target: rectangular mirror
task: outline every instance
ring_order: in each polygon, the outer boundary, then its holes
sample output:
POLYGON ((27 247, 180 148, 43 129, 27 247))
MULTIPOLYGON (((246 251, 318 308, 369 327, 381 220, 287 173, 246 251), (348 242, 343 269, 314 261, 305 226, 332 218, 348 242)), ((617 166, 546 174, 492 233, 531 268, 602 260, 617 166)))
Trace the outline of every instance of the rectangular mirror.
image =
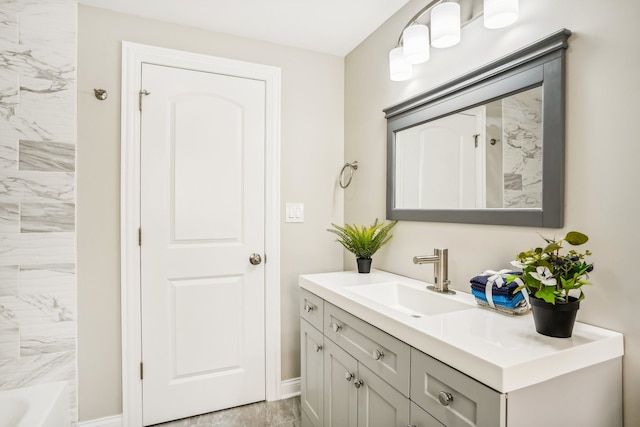
POLYGON ((433 90, 385 110, 388 121, 387 219, 557 227, 563 226, 564 149, 564 52, 570 32, 563 30, 543 40, 433 90))

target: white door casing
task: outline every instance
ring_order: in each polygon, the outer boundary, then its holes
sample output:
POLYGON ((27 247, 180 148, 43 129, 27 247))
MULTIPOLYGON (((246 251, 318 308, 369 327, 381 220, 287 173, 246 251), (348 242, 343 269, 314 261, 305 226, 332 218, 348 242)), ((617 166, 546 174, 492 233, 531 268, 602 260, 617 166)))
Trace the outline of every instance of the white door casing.
POLYGON ((248 261, 252 252, 264 257, 264 135, 265 81, 150 64, 142 64, 141 151, 141 258, 143 390, 143 425, 151 425, 263 400, 265 396, 264 297, 264 263, 253 265, 248 261))
MULTIPOLYGON (((154 64, 245 78, 264 82, 266 103, 265 118, 265 202, 265 252, 268 256, 268 264, 264 264, 265 284, 265 351, 266 400, 276 400, 280 398, 280 353, 279 236, 279 162, 280 72, 277 68, 167 49, 123 42, 122 113, 121 245, 122 295, 123 373, 123 421, 126 426, 142 426, 142 383, 140 379, 141 343, 142 326, 140 306, 141 302, 140 253, 138 242, 138 229, 140 225, 140 129, 138 105, 142 74, 142 64, 154 64)), ((187 237, 189 231, 183 228, 181 232, 187 237)))

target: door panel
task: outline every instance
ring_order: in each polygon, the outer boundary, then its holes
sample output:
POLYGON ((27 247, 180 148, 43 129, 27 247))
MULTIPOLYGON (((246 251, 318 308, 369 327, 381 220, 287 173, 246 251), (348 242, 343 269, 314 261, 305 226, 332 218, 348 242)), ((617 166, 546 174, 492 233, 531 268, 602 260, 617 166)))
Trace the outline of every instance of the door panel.
POLYGON ((150 94, 144 97, 141 116, 141 213, 142 352, 144 367, 143 392, 143 424, 148 425, 257 401, 265 399, 264 284, 264 265, 251 265, 248 260, 251 253, 264 253, 264 184, 265 82, 251 79, 145 64, 142 70, 142 85, 150 94))
POLYGON ((304 425, 306 427, 323 427, 324 423, 323 418, 323 409, 324 405, 323 398, 323 343, 324 339, 322 333, 305 321, 301 320, 300 330, 301 346, 301 404, 302 412, 306 414, 304 425))
POLYGON ((198 94, 187 94, 175 98, 170 105, 175 136, 172 140, 173 162, 173 216, 172 220, 174 241, 205 240, 229 240, 237 242, 241 240, 241 225, 242 185, 242 135, 243 109, 237 104, 221 97, 198 94), (228 141, 240 141, 236 144, 227 144, 228 141))
POLYGON ((358 427, 404 427, 408 425, 409 421, 409 400, 399 392, 360 363, 358 375, 364 384, 358 389, 358 427))
POLYGON ((357 427, 357 407, 358 389, 353 385, 357 377, 358 367, 358 362, 351 356, 330 340, 325 340, 324 371, 325 382, 324 391, 324 402, 325 408, 324 423, 325 427, 357 427))

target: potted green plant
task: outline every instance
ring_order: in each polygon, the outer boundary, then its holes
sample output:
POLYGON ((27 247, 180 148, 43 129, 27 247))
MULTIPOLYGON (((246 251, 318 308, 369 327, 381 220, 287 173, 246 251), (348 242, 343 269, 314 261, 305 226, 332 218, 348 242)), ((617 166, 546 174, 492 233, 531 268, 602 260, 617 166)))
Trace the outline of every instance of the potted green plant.
POLYGON ((584 297, 582 286, 591 284, 588 280, 588 273, 593 270, 593 264, 587 261, 587 257, 592 253, 588 250, 582 252, 572 249, 565 253, 561 253, 563 243, 565 242, 573 246, 578 246, 588 242, 588 236, 580 232, 570 231, 560 240, 543 238, 547 243, 545 247, 539 247, 518 254, 511 264, 522 269, 522 274, 510 276, 507 280, 509 283, 519 279, 521 284, 514 293, 526 288, 530 294, 530 300, 536 329, 540 334, 556 337, 570 337, 572 332, 580 302, 584 297))
POLYGON ((333 229, 326 230, 337 235, 336 241, 343 245, 347 250, 351 252, 356 256, 359 273, 369 273, 371 268, 372 256, 385 244, 391 239, 390 230, 396 225, 397 221, 386 223, 379 223, 377 218, 370 227, 346 224, 342 227, 332 223, 333 229))

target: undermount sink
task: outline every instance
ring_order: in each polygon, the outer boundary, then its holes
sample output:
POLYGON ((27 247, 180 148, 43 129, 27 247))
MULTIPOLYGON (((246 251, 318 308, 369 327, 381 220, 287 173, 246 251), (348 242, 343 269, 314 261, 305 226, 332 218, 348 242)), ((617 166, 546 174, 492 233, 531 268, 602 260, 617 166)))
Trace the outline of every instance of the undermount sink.
POLYGON ((398 282, 386 282, 373 284, 354 286, 349 288, 350 291, 362 297, 392 309, 415 317, 431 316, 468 309, 474 307, 465 303, 453 300, 447 297, 425 289, 421 289, 398 282))

